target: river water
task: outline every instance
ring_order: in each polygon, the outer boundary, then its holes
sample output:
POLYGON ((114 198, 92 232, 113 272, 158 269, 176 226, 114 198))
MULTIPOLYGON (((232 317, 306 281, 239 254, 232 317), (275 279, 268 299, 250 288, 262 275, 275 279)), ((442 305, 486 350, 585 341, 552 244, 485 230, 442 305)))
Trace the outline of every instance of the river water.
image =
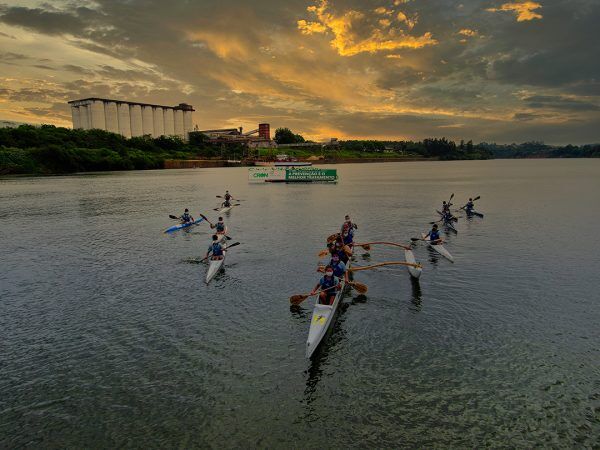
MULTIPOLYGON (((593 447, 600 440, 600 242, 598 238, 600 177, 600 160, 500 160, 464 162, 428 162, 338 165, 339 184, 248 184, 246 168, 130 172, 0 179, 0 448, 29 446, 60 448, 104 447, 323 448, 374 447, 593 447), (425 268, 419 284, 414 284, 403 267, 356 273, 355 279, 369 285, 367 296, 347 295, 335 326, 318 357, 311 362, 303 357, 313 301, 308 299, 298 311, 290 310, 288 296, 309 291, 317 281, 316 263, 323 239, 337 229, 348 212, 358 225, 357 241, 409 241, 436 219, 435 208, 453 192, 459 205, 469 196, 482 196, 477 205, 486 218, 460 219, 458 234, 446 236, 454 265, 418 244, 414 252, 425 268), (204 224, 166 236, 161 230, 172 224, 167 214, 181 214, 185 206, 216 219, 217 196, 227 189, 245 202, 226 217, 231 236, 242 244, 229 252, 225 271, 207 286, 203 282, 206 265, 198 263, 209 243, 209 227, 204 224)), ((394 247, 374 247, 368 255, 358 250, 356 265, 404 259, 394 247)))

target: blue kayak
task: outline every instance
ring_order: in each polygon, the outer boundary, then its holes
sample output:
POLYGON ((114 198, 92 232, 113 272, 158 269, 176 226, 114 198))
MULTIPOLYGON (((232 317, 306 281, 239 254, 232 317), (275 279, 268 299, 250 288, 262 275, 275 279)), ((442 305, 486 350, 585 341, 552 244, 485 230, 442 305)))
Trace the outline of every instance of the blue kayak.
POLYGON ((198 224, 204 220, 202 217, 192 222, 182 223, 175 225, 164 230, 164 233, 168 233, 192 226, 193 225, 198 224))

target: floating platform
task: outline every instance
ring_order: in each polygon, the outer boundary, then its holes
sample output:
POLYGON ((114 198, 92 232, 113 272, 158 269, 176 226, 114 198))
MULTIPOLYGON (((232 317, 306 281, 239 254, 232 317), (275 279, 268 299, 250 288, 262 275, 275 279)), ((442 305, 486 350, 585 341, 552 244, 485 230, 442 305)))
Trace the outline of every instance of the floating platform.
POLYGON ((337 173, 337 169, 323 169, 312 167, 257 167, 253 168, 249 168, 248 174, 250 182, 257 182, 300 183, 320 182, 321 183, 334 183, 338 181, 337 173))

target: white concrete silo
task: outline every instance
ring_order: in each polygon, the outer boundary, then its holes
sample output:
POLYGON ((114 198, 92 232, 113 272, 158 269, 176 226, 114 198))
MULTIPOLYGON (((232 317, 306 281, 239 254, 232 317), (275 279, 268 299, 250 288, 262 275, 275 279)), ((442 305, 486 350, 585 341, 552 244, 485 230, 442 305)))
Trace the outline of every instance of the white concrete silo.
POLYGON ((174 134, 182 139, 185 139, 184 132, 183 115, 183 111, 179 109, 175 109, 174 112, 174 124, 175 132, 174 134))
POLYGON ((117 103, 117 113, 119 133, 126 138, 131 138, 131 126, 130 109, 129 104, 125 103, 117 103))
POLYGON ((153 107, 154 130, 154 137, 159 137, 165 135, 164 128, 164 124, 163 107, 153 107))
POLYGON ((104 102, 104 109, 105 117, 106 131, 114 133, 119 133, 117 103, 112 101, 108 102, 104 102))
POLYGON ((174 110, 171 108, 163 108, 164 126, 164 132, 166 136, 174 136, 175 134, 174 121, 174 110))
POLYGON ((104 108, 104 102, 101 100, 93 100, 90 106, 90 125, 92 129, 98 129, 105 130, 106 126, 104 108))
POLYGON ((73 129, 77 129, 81 128, 80 114, 79 107, 77 106, 71 106, 72 119, 73 125, 73 129))
POLYGON ((184 110, 183 113, 184 135, 184 140, 188 141, 189 137, 189 134, 192 130, 193 132, 192 115, 192 111, 188 110, 184 110))
POLYGON ((143 134, 146 135, 154 136, 154 120, 151 106, 142 106, 142 118, 143 134))
POLYGON ((142 118, 142 112, 141 105, 137 104, 130 104, 131 130, 131 137, 138 137, 143 135, 142 118))
POLYGON ((89 104, 79 105, 80 117, 80 127, 85 130, 90 129, 90 109, 89 104))

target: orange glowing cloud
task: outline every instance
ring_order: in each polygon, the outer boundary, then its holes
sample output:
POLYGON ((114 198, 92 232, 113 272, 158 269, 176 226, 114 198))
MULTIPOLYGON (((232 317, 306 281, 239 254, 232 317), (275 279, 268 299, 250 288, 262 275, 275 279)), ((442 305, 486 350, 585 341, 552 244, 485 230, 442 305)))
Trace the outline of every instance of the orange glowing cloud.
MULTIPOLYGON (((307 10, 315 15, 318 21, 310 22, 302 19, 297 22, 298 29, 305 35, 321 33, 330 33, 333 37, 329 44, 342 56, 352 56, 362 53, 375 53, 383 51, 391 51, 401 49, 417 49, 431 45, 435 45, 439 42, 433 38, 431 33, 427 32, 420 36, 409 35, 399 28, 391 27, 387 20, 381 23, 381 19, 373 20, 361 11, 349 10, 340 15, 330 12, 327 0, 321 0, 320 4, 308 7, 307 10)), ((406 23, 409 29, 415 24, 404 15, 402 21, 406 23)), ((379 15, 388 15, 386 8, 378 8, 375 12, 379 15)))
POLYGON ((489 8, 485 10, 492 12, 507 11, 513 11, 517 16, 517 22, 529 21, 535 19, 542 19, 543 16, 540 14, 535 12, 535 10, 542 8, 542 5, 536 2, 532 1, 524 1, 526 2, 505 3, 498 8, 489 8))

